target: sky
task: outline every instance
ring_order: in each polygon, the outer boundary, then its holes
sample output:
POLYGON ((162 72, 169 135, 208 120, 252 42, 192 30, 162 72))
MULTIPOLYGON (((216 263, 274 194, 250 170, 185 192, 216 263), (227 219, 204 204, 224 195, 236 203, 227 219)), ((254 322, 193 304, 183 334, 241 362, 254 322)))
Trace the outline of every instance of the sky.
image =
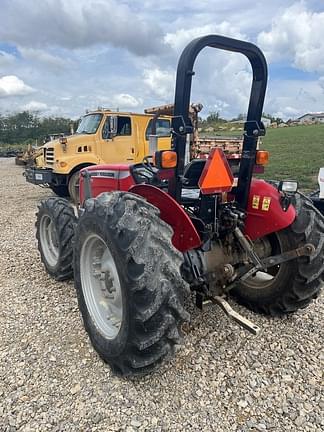
MULTIPOLYGON (((143 113, 144 108, 173 102, 177 61, 183 49, 193 38, 209 34, 218 34, 252 42, 261 48, 268 62, 269 76, 265 107, 266 112, 285 119, 296 118, 304 113, 324 111, 324 0, 273 0, 269 1, 247 0, 187 0, 183 2, 168 0, 28 0, 0 0, 0 114, 25 110, 35 111, 44 116, 68 116, 74 118, 100 106, 143 113)), ((222 117, 229 118, 246 112, 251 83, 250 65, 244 56, 208 48, 199 55, 194 68, 192 101, 203 103, 203 117, 217 110, 222 117)))

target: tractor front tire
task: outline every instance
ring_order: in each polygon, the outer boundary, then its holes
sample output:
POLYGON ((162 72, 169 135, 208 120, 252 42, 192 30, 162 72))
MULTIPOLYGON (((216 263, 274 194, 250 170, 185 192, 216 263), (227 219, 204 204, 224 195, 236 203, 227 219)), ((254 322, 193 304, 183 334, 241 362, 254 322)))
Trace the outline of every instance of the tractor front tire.
POLYGON ((254 311, 274 316, 278 316, 296 311, 307 306, 319 293, 323 284, 324 268, 324 218, 316 211, 311 203, 300 196, 296 195, 295 207, 296 211, 296 219, 290 226, 283 230, 269 236, 271 243, 276 246, 271 254, 277 254, 297 248, 309 243, 315 246, 315 252, 311 257, 304 256, 283 263, 276 267, 268 269, 269 279, 264 277, 258 277, 258 274, 250 278, 239 286, 233 289, 232 293, 238 301, 254 311))
POLYGON ((166 358, 173 354, 175 347, 181 340, 181 324, 190 318, 183 305, 184 292, 189 288, 180 275, 180 267, 183 261, 182 254, 177 251, 171 243, 172 233, 170 226, 160 219, 158 209, 137 195, 123 192, 102 193, 97 198, 87 200, 76 230, 74 250, 74 261, 75 283, 79 305, 85 328, 95 349, 103 360, 111 366, 112 372, 120 376, 143 375, 152 371, 166 358))
POLYGON ((70 279, 73 277, 73 248, 72 243, 77 219, 76 218, 73 207, 70 202, 65 199, 56 197, 50 197, 41 201, 38 206, 38 211, 36 215, 36 236, 42 263, 43 263, 48 274, 58 281, 70 279))

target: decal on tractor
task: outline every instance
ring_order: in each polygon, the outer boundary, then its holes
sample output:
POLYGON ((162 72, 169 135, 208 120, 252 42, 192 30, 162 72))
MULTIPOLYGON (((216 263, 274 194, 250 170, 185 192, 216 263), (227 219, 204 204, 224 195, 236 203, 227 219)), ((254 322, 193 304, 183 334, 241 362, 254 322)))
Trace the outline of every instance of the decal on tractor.
POLYGON ((271 202, 271 198, 269 197, 264 197, 262 203, 262 210, 265 211, 269 211, 270 206, 271 202))
POLYGON ((252 208, 254 209, 258 209, 259 207, 260 200, 260 196, 258 195, 253 195, 252 202, 252 208))

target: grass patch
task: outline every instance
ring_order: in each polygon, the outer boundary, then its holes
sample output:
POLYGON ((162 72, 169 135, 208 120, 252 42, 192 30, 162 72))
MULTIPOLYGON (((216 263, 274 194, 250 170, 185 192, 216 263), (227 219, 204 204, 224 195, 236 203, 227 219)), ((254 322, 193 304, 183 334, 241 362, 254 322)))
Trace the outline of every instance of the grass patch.
POLYGON ((269 163, 265 168, 265 178, 277 180, 284 179, 294 179, 298 180, 301 189, 310 190, 317 188, 317 183, 318 171, 320 167, 324 167, 324 124, 319 125, 313 125, 292 127, 273 129, 268 129, 265 137, 262 138, 263 143, 262 148, 270 152, 270 159, 269 163))
MULTIPOLYGON (((301 189, 308 190, 312 190, 318 188, 317 180, 319 167, 324 167, 324 123, 317 125, 310 125, 289 127, 273 129, 271 128, 267 129, 265 137, 262 137, 262 143, 261 148, 270 151, 270 159, 269 163, 265 168, 265 174, 259 177, 273 180, 294 179, 298 181, 301 189)), ((243 131, 218 130, 213 135, 239 136, 243 131)))

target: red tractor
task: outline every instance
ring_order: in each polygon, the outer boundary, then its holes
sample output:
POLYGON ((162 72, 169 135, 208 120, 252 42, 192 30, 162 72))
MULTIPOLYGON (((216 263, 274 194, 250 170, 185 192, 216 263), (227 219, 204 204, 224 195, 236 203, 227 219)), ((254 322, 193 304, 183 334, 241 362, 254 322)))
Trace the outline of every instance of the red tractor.
POLYGON ((261 120, 267 81, 267 65, 262 53, 254 44, 214 35, 194 39, 184 50, 179 60, 176 83, 171 150, 157 151, 154 136, 150 141, 151 154, 139 164, 93 166, 82 171, 80 181, 80 206, 77 212, 67 200, 51 197, 40 202, 36 223, 38 244, 42 260, 49 274, 60 281, 74 276, 78 301, 85 328, 95 349, 116 374, 124 376, 148 373, 174 352, 175 347, 181 340, 182 323, 190 319, 184 305, 184 298, 192 290, 195 294, 198 308, 208 301, 218 304, 231 318, 256 335, 258 327, 232 309, 226 299, 231 296, 254 311, 270 315, 280 315, 293 312, 308 305, 319 293, 323 281, 324 259, 324 218, 314 208, 310 200, 297 192, 297 182, 268 183, 252 177, 254 167, 267 159, 267 152, 257 150, 257 138, 265 133, 261 120), (253 72, 253 78, 240 167, 233 172, 221 149, 214 149, 207 160, 194 160, 185 166, 186 136, 192 132, 189 112, 193 65, 198 54, 205 46, 242 53, 249 59, 253 72))

